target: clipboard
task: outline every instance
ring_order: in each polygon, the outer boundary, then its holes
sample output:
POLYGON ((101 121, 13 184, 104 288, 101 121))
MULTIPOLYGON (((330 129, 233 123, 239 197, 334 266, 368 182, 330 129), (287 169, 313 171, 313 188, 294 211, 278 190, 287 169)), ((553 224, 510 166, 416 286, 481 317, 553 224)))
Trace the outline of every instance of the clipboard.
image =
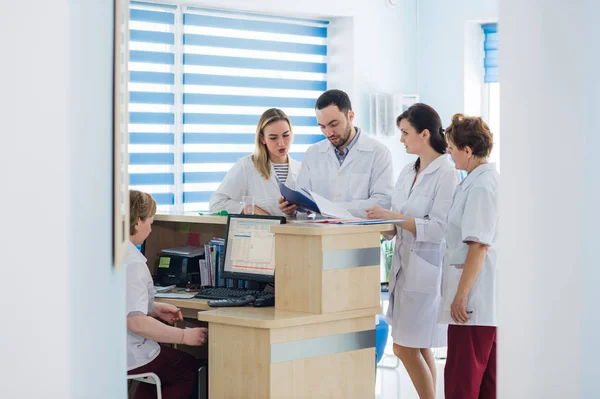
POLYGON ((308 210, 317 213, 321 213, 317 205, 313 200, 302 193, 294 190, 288 187, 282 183, 278 180, 278 184, 281 194, 286 200, 292 204, 297 205, 300 209, 305 211, 308 210))

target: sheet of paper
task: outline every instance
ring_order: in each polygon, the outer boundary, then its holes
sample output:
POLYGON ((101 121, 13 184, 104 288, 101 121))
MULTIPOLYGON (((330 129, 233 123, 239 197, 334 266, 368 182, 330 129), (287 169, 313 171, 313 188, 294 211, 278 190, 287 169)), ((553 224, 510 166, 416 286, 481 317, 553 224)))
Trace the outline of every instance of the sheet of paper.
POLYGON ((376 219, 358 219, 356 220, 332 221, 328 223, 337 224, 344 224, 361 225, 384 224, 392 224, 405 222, 405 220, 401 219, 390 220, 376 219))
POLYGON ((321 214, 331 217, 342 219, 357 219, 345 209, 338 204, 334 203, 319 195, 313 191, 309 191, 312 197, 317 205, 319 209, 321 214))
MULTIPOLYGON (((176 288, 176 286, 174 285, 171 285, 167 286, 154 286, 155 290, 155 292, 166 292, 176 288)), ((169 259, 168 257, 167 259, 169 259)))
POLYGON ((161 298, 180 299, 189 299, 193 298, 196 294, 180 293, 159 293, 155 294, 156 299, 157 298, 161 298))

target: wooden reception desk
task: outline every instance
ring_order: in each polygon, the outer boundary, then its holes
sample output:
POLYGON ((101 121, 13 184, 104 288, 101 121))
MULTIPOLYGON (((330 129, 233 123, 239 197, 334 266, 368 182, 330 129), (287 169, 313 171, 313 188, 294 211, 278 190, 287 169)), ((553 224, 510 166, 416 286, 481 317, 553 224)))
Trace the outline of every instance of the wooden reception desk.
MULTIPOLYGON (((270 227, 276 239, 275 249, 276 269, 275 277, 276 307, 256 308, 251 307, 206 309, 205 300, 169 300, 184 310, 184 315, 197 314, 197 319, 209 323, 209 399, 270 398, 373 398, 375 390, 375 332, 376 316, 380 311, 380 234, 393 228, 391 224, 379 225, 352 226, 289 223, 270 227)), ((171 223, 198 223, 208 225, 226 218, 214 220, 187 218, 182 222, 171 214, 170 219, 156 218, 161 224, 162 234, 182 231, 171 223)), ((191 228, 192 231, 213 231, 225 227, 216 223, 210 226, 191 228)))

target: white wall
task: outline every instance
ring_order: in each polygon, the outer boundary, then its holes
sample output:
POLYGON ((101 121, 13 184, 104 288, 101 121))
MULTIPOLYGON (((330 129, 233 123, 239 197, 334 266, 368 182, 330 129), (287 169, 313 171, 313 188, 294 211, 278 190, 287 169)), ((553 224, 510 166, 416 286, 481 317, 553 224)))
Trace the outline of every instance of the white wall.
POLYGON ((499 298, 499 398, 597 398, 600 378, 598 332, 600 328, 600 311, 598 239, 600 188, 597 156, 600 140, 596 127, 600 102, 600 83, 598 72, 600 45, 596 29, 600 13, 600 4, 596 1, 566 3, 559 0, 541 2, 534 0, 502 0, 500 4, 500 63, 502 78, 501 117, 503 146, 500 206, 501 232, 499 258, 499 286, 502 293, 499 298))
MULTIPOLYGON (((356 115, 355 124, 369 131, 369 94, 374 92, 397 93, 416 93, 417 89, 416 66, 416 0, 401 0, 396 8, 387 7, 387 0, 319 0, 285 1, 274 2, 270 0, 185 0, 178 3, 217 8, 239 10, 308 18, 326 18, 332 21, 330 44, 343 48, 343 60, 337 57, 329 72, 329 88, 340 88, 350 95, 356 115)), ((407 161, 404 147, 399 145, 399 137, 397 133, 395 138, 381 140, 392 149, 395 170, 398 174, 400 169, 407 161)))
MULTIPOLYGON (((498 18, 497 4, 499 0, 419 0, 418 39, 418 77, 420 100, 432 106, 439 112, 444 125, 449 125, 452 114, 465 111, 465 58, 470 58, 465 53, 465 49, 473 50, 471 43, 467 43, 468 33, 473 35, 473 23, 497 22, 498 18)), ((473 109, 467 104, 467 109, 473 109)))
POLYGON ((2 2, 0 8, 0 46, 9 57, 0 64, 2 154, 0 162, 3 189, 0 198, 3 231, 0 243, 4 275, 0 297, 3 308, 0 336, 0 384, 3 398, 125 398, 125 362, 124 277, 122 273, 114 273, 111 262, 111 194, 112 0, 85 2, 62 0, 50 1, 2 2))

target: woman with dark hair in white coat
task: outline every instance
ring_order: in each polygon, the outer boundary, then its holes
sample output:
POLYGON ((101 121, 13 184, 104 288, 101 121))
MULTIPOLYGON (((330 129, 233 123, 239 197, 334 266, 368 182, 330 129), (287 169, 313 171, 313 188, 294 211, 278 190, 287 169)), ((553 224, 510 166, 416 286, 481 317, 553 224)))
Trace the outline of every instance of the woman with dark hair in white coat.
POLYGON ((392 211, 376 207, 367 210, 368 218, 401 219, 406 221, 396 225, 395 235, 396 239, 392 270, 390 274, 390 298, 386 319, 391 326, 394 353, 403 363, 421 399, 435 399, 436 368, 432 348, 446 346, 446 326, 437 324, 437 316, 440 299, 440 289, 441 269, 445 245, 446 220, 456 186, 459 182, 459 175, 446 154, 447 144, 438 113, 430 106, 419 103, 412 106, 397 118, 397 124, 401 132, 401 142, 405 145, 407 153, 419 155, 417 161, 405 167, 399 175, 395 189, 392 193, 392 211))
POLYGON ((255 141, 256 145, 255 153, 240 159, 227 174, 219 187, 210 199, 210 213, 225 210, 230 213, 245 213, 242 202, 244 196, 251 196, 255 197, 254 213, 261 215, 283 215, 278 206, 278 201, 281 196, 278 184, 278 180, 290 187, 293 188, 300 169, 300 162, 293 159, 288 155, 293 139, 292 127, 287 115, 281 109, 271 108, 264 112, 258 122, 255 141))

